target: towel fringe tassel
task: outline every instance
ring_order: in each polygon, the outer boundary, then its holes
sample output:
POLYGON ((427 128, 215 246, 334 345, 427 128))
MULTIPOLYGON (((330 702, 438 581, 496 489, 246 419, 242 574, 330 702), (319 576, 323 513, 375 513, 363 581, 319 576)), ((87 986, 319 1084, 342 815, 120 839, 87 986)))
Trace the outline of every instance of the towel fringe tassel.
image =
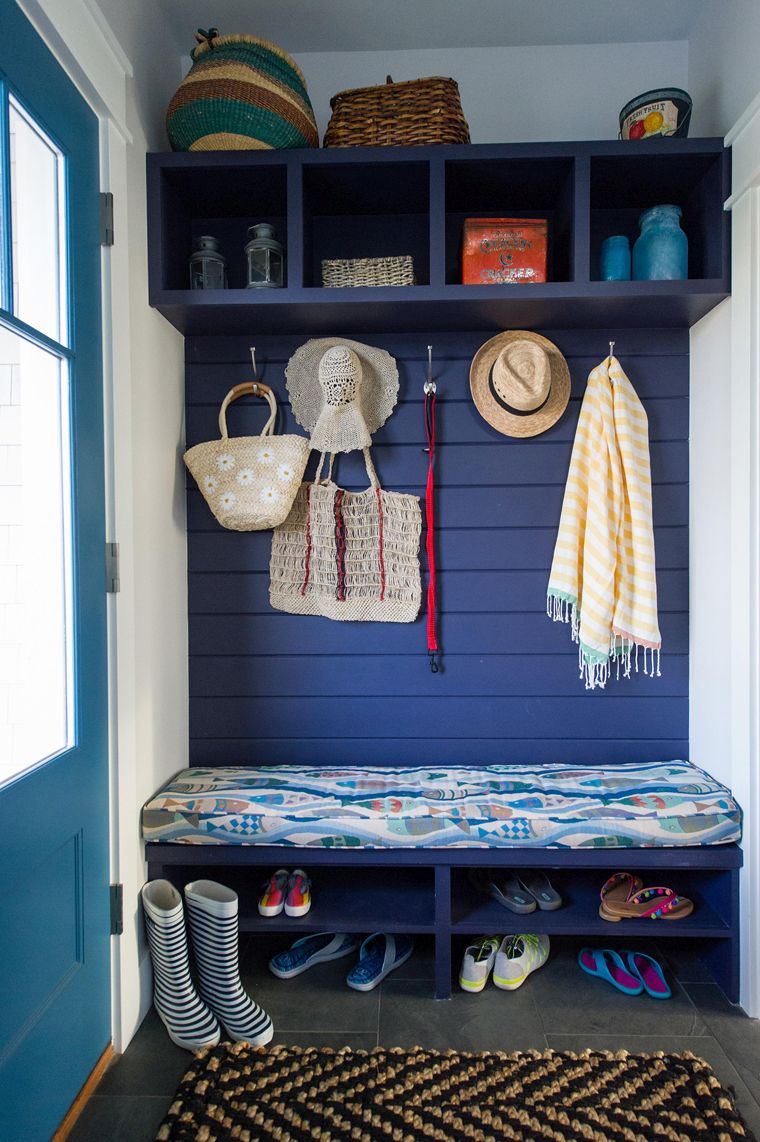
POLYGON ((643 652, 643 663, 641 671, 647 677, 661 677, 660 660, 660 649, 642 645, 627 637, 615 634, 611 635, 608 659, 592 659, 587 656, 579 642, 580 618, 576 602, 550 593, 547 597, 547 616, 555 622, 570 623, 572 640, 579 644, 579 675, 588 690, 604 688, 611 675, 611 668, 614 661, 616 679, 629 679, 633 669, 639 673, 639 651, 643 652))

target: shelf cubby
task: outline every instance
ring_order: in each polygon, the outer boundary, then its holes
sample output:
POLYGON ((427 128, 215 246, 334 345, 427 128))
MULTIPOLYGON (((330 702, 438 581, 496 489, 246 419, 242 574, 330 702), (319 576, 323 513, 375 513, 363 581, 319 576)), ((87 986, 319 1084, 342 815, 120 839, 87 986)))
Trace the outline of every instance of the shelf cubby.
MULTIPOLYGON (((488 896, 474 889, 463 871, 457 870, 452 873, 452 932, 471 934, 494 931, 502 934, 527 932, 579 936, 590 938, 605 937, 617 941, 643 935, 651 935, 651 923, 642 931, 643 920, 631 919, 614 923, 599 916, 599 891, 605 877, 587 870, 565 871, 559 869, 549 872, 550 879, 562 896, 563 906, 555 911, 536 911, 525 916, 513 913, 488 896)), ((733 934, 727 916, 720 913, 711 901, 710 882, 715 883, 717 874, 703 872, 696 878, 687 872, 651 868, 646 875, 646 885, 672 885, 678 892, 694 901, 695 911, 685 919, 660 922, 660 929, 670 937, 689 938, 728 938, 733 934)))
POLYGON ((382 177, 378 178, 377 168, 371 163, 352 163, 308 164, 303 167, 303 211, 304 287, 322 287, 321 264, 323 259, 369 258, 411 255, 414 263, 416 282, 421 285, 429 284, 429 169, 427 163, 408 161, 384 164, 382 177))
POLYGON ((628 236, 632 247, 639 233, 638 220, 643 211, 658 205, 669 204, 679 206, 682 211, 681 226, 689 241, 689 280, 721 279, 727 275, 727 245, 719 239, 723 225, 722 204, 729 192, 724 180, 726 173, 720 153, 682 154, 657 153, 649 141, 643 154, 609 154, 592 156, 590 163, 590 274, 592 280, 600 280, 600 253, 602 241, 614 233, 628 236))
MULTIPOLYGON (((464 220, 469 217, 547 218, 548 224, 547 278, 549 282, 567 282, 573 279, 574 209, 574 159, 570 155, 540 158, 465 159, 445 161, 445 281, 447 285, 462 284, 461 243, 464 220)), ((533 288, 533 283, 525 283, 526 288, 533 288)))
POLYGON ((261 221, 274 225, 277 239, 287 248, 287 166, 280 162, 253 166, 239 163, 223 176, 216 167, 168 167, 161 182, 160 197, 163 239, 162 244, 161 278, 163 289, 186 290, 189 285, 189 258, 196 240, 201 235, 210 234, 219 240, 221 252, 227 257, 229 290, 245 290, 246 278, 245 248, 248 227, 261 221))
MULTIPOLYGON (((414 934, 433 934, 435 930, 433 870, 408 868, 395 870, 392 877, 382 870, 321 869, 313 873, 312 907, 304 917, 292 917, 283 912, 278 916, 266 917, 259 915, 257 905, 266 875, 256 870, 236 868, 224 871, 221 880, 238 894, 241 932, 288 932, 298 936, 317 931, 343 931, 367 934, 374 931, 414 934)), ((172 868, 171 880, 179 890, 200 875, 192 866, 172 868)))

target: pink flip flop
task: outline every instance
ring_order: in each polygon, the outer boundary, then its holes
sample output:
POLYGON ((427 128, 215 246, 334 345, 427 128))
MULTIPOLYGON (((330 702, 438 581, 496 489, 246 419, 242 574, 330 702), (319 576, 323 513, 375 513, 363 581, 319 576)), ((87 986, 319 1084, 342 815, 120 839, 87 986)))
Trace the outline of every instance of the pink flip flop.
POLYGON ((670 988, 666 981, 662 967, 654 958, 639 951, 623 950, 622 954, 632 975, 641 980, 644 988, 649 995, 656 999, 666 999, 671 997, 672 993, 670 988))
POLYGON ((578 954, 578 963, 582 970, 588 974, 604 980, 626 995, 640 995, 644 988, 641 978, 630 973, 627 969, 620 955, 612 949, 595 949, 585 946, 578 954))

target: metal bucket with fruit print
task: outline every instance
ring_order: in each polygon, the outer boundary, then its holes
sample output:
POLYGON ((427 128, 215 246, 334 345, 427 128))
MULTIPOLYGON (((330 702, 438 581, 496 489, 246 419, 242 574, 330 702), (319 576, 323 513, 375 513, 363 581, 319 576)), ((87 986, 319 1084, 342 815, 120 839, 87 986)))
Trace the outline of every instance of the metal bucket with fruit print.
POLYGON ((619 113, 620 138, 635 140, 656 137, 687 137, 692 107, 692 100, 686 91, 676 88, 650 90, 627 103, 619 113))

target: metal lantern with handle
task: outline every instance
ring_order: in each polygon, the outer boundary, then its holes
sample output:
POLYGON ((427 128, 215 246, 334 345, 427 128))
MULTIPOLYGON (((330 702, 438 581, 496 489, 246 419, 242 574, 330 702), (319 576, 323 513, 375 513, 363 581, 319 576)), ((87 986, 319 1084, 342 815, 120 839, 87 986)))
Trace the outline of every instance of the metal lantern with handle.
POLYGON ((249 240, 245 247, 247 263, 247 288, 281 288, 284 284, 285 254, 284 247, 276 240, 274 227, 268 223, 259 223, 248 228, 249 240))
POLYGON ((197 244, 190 258, 190 284, 192 289, 222 289, 227 287, 227 267, 226 258, 220 253, 218 240, 214 237, 209 235, 203 235, 196 240, 197 244))

